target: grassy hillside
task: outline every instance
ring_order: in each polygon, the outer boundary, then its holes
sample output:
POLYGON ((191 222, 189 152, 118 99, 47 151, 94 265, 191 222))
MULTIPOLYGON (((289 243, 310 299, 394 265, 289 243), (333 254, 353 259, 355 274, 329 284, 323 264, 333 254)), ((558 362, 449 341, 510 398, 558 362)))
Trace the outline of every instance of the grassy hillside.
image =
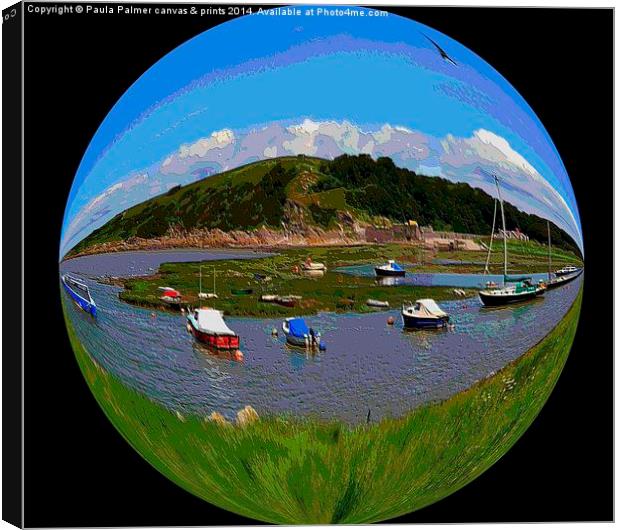
MULTIPOLYGON (((76 254, 95 244, 126 240, 133 237, 150 239, 164 236, 172 227, 184 230, 198 229, 251 230, 264 226, 274 229, 288 228, 303 230, 309 226, 325 229, 333 228, 345 211, 364 221, 381 216, 398 223, 414 218, 422 225, 432 224, 435 229, 485 234, 491 231, 494 199, 484 192, 464 184, 457 184, 438 177, 426 177, 395 166, 390 158, 381 158, 376 161, 367 155, 355 156, 344 155, 331 161, 301 156, 281 158, 257 162, 184 186, 178 186, 159 196, 148 200, 119 214, 80 242, 69 254, 76 254)), ((546 241, 546 221, 536 216, 525 214, 507 203, 506 215, 509 228, 518 227, 539 241, 546 241)), ((577 250, 570 237, 554 225, 552 235, 553 242, 560 247, 577 250)))

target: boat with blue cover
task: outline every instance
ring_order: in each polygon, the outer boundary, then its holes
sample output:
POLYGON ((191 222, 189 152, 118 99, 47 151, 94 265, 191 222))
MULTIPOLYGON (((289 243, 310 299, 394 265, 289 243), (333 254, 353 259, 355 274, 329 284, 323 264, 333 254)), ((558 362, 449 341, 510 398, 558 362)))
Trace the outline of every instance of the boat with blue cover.
POLYGON ((377 276, 405 276, 406 270, 399 265, 393 260, 388 260, 387 264, 381 266, 375 267, 375 272, 377 276))
POLYGON ((283 322, 282 327, 286 337, 287 343, 294 346, 310 349, 319 348, 322 352, 327 348, 321 339, 321 334, 308 327, 304 319, 297 317, 289 317, 283 322))
POLYGON ((64 289, 75 303, 79 307, 85 312, 90 314, 95 318, 97 314, 97 307, 90 293, 88 286, 83 282, 67 274, 61 276, 61 278, 64 289))

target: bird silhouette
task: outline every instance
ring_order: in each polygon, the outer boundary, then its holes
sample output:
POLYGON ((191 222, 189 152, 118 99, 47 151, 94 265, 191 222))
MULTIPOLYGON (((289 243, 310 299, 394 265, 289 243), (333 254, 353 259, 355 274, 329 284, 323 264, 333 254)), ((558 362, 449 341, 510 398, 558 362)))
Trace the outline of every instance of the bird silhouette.
POLYGON ((439 46, 436 42, 429 37, 427 35, 423 34, 426 39, 434 45, 434 46, 440 54, 443 59, 448 62, 449 62, 455 66, 458 66, 456 62, 439 46))

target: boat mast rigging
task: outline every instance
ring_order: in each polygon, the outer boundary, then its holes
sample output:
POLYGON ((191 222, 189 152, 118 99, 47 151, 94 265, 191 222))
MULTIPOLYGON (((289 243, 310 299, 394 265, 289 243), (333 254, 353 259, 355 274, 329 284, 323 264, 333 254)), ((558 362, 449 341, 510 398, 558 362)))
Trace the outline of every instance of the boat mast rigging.
POLYGON ((496 220, 497 206, 497 199, 494 199, 494 212, 493 216, 492 229, 490 239, 487 256, 485 265, 484 274, 489 274, 489 266, 490 258, 492 250, 492 245, 494 237, 496 220))
POLYGON ((547 220, 548 238, 548 280, 551 281, 551 240, 550 225, 549 220, 547 220))
POLYGON ((500 204, 503 231, 504 249, 504 283, 506 283, 507 271, 507 237, 505 219, 504 209, 499 184, 499 180, 496 174, 493 175, 498 193, 498 197, 500 204))

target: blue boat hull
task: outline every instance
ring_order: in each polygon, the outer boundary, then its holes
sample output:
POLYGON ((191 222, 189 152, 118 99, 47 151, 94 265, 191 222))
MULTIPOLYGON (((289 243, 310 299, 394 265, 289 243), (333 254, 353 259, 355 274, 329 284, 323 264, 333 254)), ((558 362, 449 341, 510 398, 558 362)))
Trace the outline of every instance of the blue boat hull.
POLYGON ((96 305, 90 302, 82 297, 71 289, 63 279, 63 286, 65 290, 74 302, 85 312, 90 314, 94 317, 96 317, 97 311, 96 305))

